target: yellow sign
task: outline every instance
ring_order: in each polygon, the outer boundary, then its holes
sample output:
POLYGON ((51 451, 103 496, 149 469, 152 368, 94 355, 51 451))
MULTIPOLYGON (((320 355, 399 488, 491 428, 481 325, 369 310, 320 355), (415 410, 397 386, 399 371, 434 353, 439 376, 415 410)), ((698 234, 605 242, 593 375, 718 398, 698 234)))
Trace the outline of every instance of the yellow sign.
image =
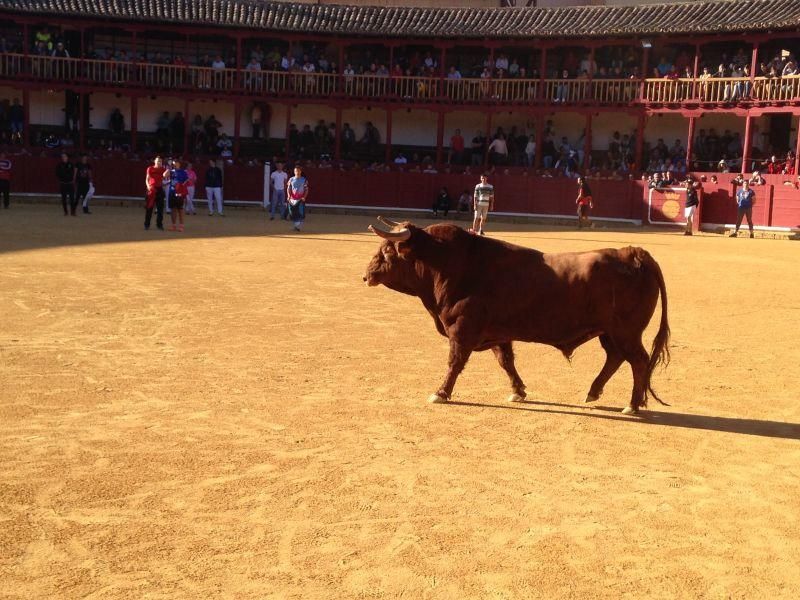
POLYGON ((679 215, 680 211, 680 205, 678 201, 671 199, 669 199, 662 205, 661 210, 662 214, 669 219, 674 219, 679 215))

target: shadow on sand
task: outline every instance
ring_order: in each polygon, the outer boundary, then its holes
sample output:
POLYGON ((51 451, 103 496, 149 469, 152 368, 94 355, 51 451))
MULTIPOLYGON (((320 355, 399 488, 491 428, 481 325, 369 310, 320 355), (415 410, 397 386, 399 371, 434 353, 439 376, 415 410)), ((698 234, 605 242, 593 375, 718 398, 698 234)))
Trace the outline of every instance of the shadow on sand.
POLYGON ((639 425, 653 425, 712 431, 795 440, 800 440, 800 424, 782 422, 710 416, 648 410, 643 410, 639 416, 621 415, 622 408, 609 407, 598 405, 575 405, 538 401, 525 400, 518 403, 501 405, 495 404, 484 404, 451 400, 449 404, 469 407, 492 408, 539 413, 558 414, 628 422, 639 425))

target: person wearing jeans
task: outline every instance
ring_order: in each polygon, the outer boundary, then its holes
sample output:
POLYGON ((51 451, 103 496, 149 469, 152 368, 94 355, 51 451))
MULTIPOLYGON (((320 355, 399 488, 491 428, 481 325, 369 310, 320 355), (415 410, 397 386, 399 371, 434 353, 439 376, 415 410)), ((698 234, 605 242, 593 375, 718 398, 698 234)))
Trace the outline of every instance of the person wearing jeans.
POLYGON ((750 187, 748 180, 743 180, 742 187, 736 194, 736 199, 738 207, 738 212, 735 230, 729 237, 737 237, 743 218, 746 217, 748 223, 750 234, 750 238, 754 238, 754 230, 752 218, 752 209, 755 193, 750 187))
POLYGON ((270 220, 274 220, 276 212, 280 216, 285 220, 284 209, 286 202, 286 185, 288 178, 288 174, 283 169, 283 163, 278 163, 274 172, 270 175, 271 185, 272 188, 269 203, 270 220))
POLYGON ((68 154, 65 152, 61 154, 61 160, 56 167, 56 177, 58 181, 64 215, 72 214, 72 216, 76 216, 76 211, 77 203, 75 195, 75 166, 70 162, 68 154))
POLYGON ((208 203, 209 216, 214 215, 214 202, 216 201, 217 212, 220 216, 224 216, 223 210, 222 181, 223 177, 221 169, 217 166, 215 161, 211 159, 205 175, 205 186, 208 203))
POLYGON ((8 209, 10 205, 10 188, 12 168, 12 162, 7 157, 5 153, 0 153, 0 196, 2 196, 3 208, 8 209))
POLYGON ((145 180, 146 192, 145 206, 146 210, 144 225, 145 230, 149 230, 154 208, 156 209, 156 225, 159 230, 163 230, 164 197, 165 197, 163 186, 164 169, 161 157, 155 157, 153 166, 147 167, 145 180))

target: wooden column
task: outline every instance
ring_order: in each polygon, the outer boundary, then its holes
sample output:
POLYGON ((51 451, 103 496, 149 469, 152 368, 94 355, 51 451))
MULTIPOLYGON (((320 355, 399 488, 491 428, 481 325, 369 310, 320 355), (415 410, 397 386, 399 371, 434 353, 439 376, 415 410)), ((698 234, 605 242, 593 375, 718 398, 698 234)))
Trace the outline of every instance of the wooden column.
POLYGON ((437 110, 437 137, 436 160, 437 169, 440 169, 442 164, 443 147, 444 141, 444 112, 441 110, 437 110))
MULTIPOLYGON (((697 79, 699 75, 699 70, 700 50, 701 46, 698 42, 695 46, 695 54, 694 58, 693 69, 692 94, 692 99, 697 99, 697 79)), ((688 151, 688 145, 687 148, 688 151)))
POLYGON ((286 116, 285 133, 285 148, 286 160, 287 164, 290 161, 291 151, 290 137, 289 132, 290 132, 291 116, 291 104, 287 104, 286 116))
POLYGON ((756 74, 756 70, 758 66, 758 60, 759 42, 754 42, 753 47, 751 61, 750 75, 750 79, 751 91, 752 89, 753 81, 756 74))
POLYGON ((26 21, 23 25, 23 55, 27 58, 29 54, 30 39, 29 32, 29 25, 26 21))
POLYGON ((543 114, 540 113, 536 115, 536 149, 534 167, 537 169, 541 168, 542 162, 542 158, 544 131, 544 125, 545 119, 543 114))
POLYGON ((643 48, 642 59, 640 70, 640 74, 641 80, 639 94, 639 100, 642 101, 644 100, 645 92, 645 81, 648 77, 647 70, 649 52, 649 48, 643 48))
POLYGON ((85 152, 86 148, 86 134, 89 118, 88 106, 86 101, 90 95, 85 92, 78 93, 78 105, 79 145, 80 152, 85 152))
POLYGON ((241 128, 242 100, 237 98, 234 108, 234 129, 233 158, 238 159, 240 150, 241 128))
MULTIPOLYGON (((242 38, 239 34, 236 37, 236 70, 237 68, 236 77, 236 88, 241 90, 243 86, 243 80, 242 82, 244 65, 242 61, 242 38)), ((239 155, 235 150, 234 155, 239 155)), ((235 142, 235 146, 238 144, 235 142)))
POLYGON ((392 146, 392 117, 393 111, 391 108, 387 108, 386 132, 385 151, 385 161, 386 165, 391 164, 392 146))
POLYGON ((446 54, 446 47, 442 46, 440 55, 439 68, 439 85, 438 96, 443 99, 446 95, 445 90, 445 80, 447 72, 445 68, 446 54))
MULTIPOLYGON (((541 49, 539 76, 539 84, 537 92, 537 99, 541 100, 545 98, 546 61, 547 53, 547 47, 543 46, 541 49)), ((537 138, 537 144, 541 143, 537 138)), ((537 162, 539 154, 537 151, 537 162)))
POLYGON ((337 162, 341 160, 341 150, 342 128, 342 110, 340 106, 336 106, 336 126, 335 143, 334 158, 337 162))
POLYGON ((646 114, 643 113, 638 116, 637 131, 637 135, 634 160, 635 161, 634 170, 638 172, 642 170, 642 157, 644 142, 644 132, 647 118, 646 114))
MULTIPOLYGON (((593 85, 594 71, 593 67, 595 59, 595 47, 593 43, 590 49, 589 61, 588 84, 587 97, 589 97, 593 100, 597 100, 593 92, 593 85)), ((591 121, 591 118, 588 119, 591 121)))
POLYGON ((795 179, 800 173, 800 114, 798 114, 798 125, 796 131, 797 135, 795 156, 794 173, 795 179))
POLYGON ((189 115, 190 107, 190 102, 187 96, 184 103, 184 119, 185 123, 183 139, 183 151, 182 156, 186 159, 190 154, 189 149, 189 145, 191 124, 190 113, 189 115))
POLYGON ((27 88, 23 88, 22 93, 22 98, 24 117, 23 123, 22 142, 23 147, 28 148, 30 144, 30 92, 27 88))
POLYGON ((688 138, 686 148, 686 167, 687 173, 692 170, 692 163, 691 159, 693 148, 693 144, 696 121, 696 117, 688 117, 688 138))
MULTIPOLYGON (((487 149, 491 139, 492 114, 492 111, 487 111, 486 116, 486 130, 485 134, 487 149)), ((488 150, 485 150, 482 162, 485 169, 488 164, 488 150)))
POLYGON ((748 166, 752 148, 752 138, 751 133, 752 117, 748 111, 745 122, 745 136, 742 159, 741 172, 743 174, 749 171, 748 166))
POLYGON ((130 123, 131 141, 131 152, 137 152, 137 141, 138 119, 138 96, 131 96, 131 119, 130 123))
POLYGON ((584 170, 588 170, 591 164, 592 138, 592 114, 587 112, 585 119, 585 125, 584 146, 583 150, 584 154, 583 164, 582 166, 584 170))

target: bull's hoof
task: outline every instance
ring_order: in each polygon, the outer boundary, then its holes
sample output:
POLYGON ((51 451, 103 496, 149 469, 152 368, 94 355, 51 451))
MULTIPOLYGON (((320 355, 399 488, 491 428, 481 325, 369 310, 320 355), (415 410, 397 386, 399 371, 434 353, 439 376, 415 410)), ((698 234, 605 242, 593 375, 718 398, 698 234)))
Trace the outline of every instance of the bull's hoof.
POLYGON ((519 393, 514 393, 509 396, 508 395, 507 401, 512 403, 521 402, 525 400, 526 396, 518 394, 519 393))
POLYGON ((449 399, 445 397, 438 394, 433 394, 429 396, 428 401, 430 403, 435 403, 433 404, 442 403, 447 403, 449 399))
POLYGON ((591 403, 596 401, 599 400, 600 396, 598 394, 597 396, 590 394, 589 393, 584 401, 584 403, 591 403))
POLYGON ((629 415, 640 416, 639 413, 639 409, 628 406, 623 409, 622 412, 623 415, 629 415))

